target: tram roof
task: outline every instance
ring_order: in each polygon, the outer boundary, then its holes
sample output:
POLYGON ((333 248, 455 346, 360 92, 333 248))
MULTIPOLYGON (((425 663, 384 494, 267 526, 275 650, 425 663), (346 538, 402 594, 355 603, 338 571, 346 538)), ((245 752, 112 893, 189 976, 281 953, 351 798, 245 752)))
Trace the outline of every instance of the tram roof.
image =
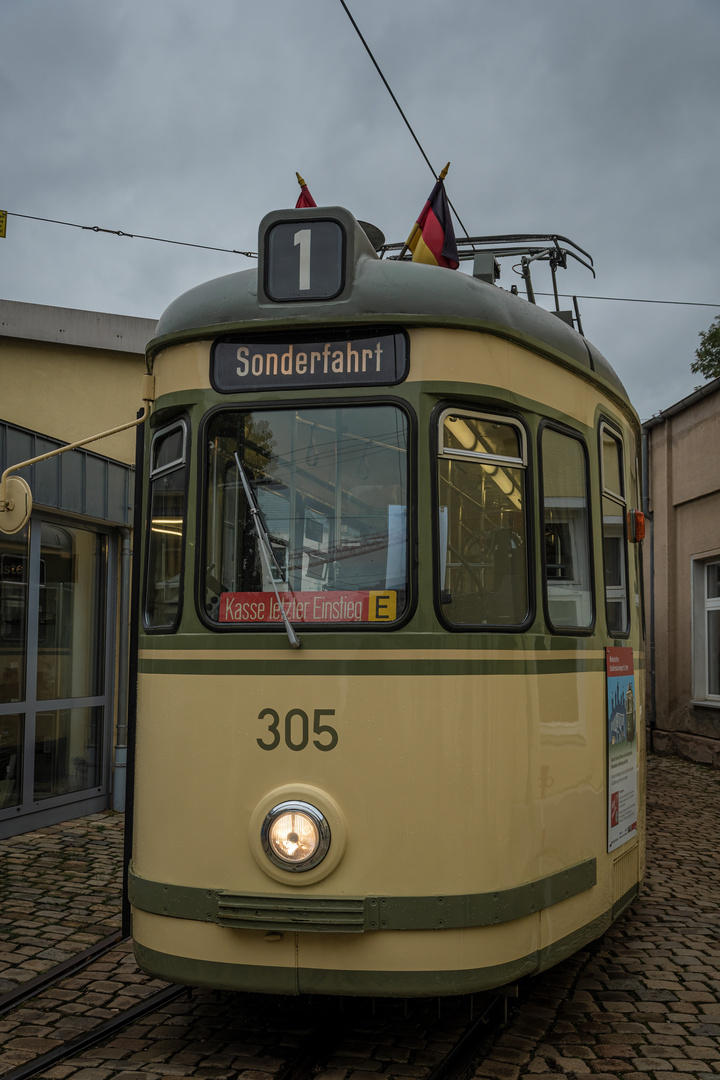
MULTIPOLYGON (((239 332, 261 332, 330 327, 398 325, 407 328, 431 326, 487 333, 513 341, 567 367, 581 370, 584 376, 603 385, 629 405, 626 389, 608 361, 589 341, 553 313, 499 287, 464 273, 419 263, 379 258, 358 223, 343 209, 342 215, 357 225, 351 285, 336 299, 316 301, 306 300, 281 303, 267 300, 258 286, 259 267, 216 278, 191 289, 172 302, 160 318, 154 339, 148 345, 149 358, 169 344, 239 332)), ((315 213, 336 212, 342 208, 318 208, 315 213)), ((287 211, 288 217, 308 212, 287 211)))

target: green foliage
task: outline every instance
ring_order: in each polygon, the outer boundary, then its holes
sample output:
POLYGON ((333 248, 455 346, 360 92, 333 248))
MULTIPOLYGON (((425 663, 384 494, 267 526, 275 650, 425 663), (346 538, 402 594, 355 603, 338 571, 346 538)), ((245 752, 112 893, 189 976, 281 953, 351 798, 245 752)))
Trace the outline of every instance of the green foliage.
POLYGON ((698 333, 702 343, 695 352, 696 361, 691 364, 691 372, 700 374, 709 380, 720 377, 720 315, 718 315, 711 324, 707 331, 698 333))

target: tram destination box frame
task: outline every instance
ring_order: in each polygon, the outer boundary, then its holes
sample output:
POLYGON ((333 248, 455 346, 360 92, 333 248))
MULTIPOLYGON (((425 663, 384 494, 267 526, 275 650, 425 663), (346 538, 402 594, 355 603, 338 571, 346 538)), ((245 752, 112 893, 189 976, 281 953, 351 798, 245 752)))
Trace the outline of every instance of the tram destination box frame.
POLYGON ((358 387, 396 385, 406 379, 409 369, 409 341, 405 332, 396 328, 384 327, 342 333, 333 329, 326 333, 321 330, 306 334, 287 336, 249 335, 235 334, 215 341, 211 351, 211 384, 216 391, 227 394, 250 393, 288 389, 345 389, 358 387))

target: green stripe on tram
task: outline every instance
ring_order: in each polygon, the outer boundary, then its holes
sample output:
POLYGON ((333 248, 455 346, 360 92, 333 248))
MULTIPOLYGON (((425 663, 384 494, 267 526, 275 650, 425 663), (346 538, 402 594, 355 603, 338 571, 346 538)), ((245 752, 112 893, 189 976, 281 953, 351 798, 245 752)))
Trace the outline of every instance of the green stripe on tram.
MULTIPOLYGON (((360 633, 345 629, 338 631, 309 631, 302 624, 295 627, 303 635, 304 655, 319 650, 344 654, 360 653, 368 649, 381 649, 391 657, 393 653, 413 651, 425 655, 431 653, 442 659, 442 653, 464 651, 476 655, 486 652, 502 652, 513 658, 541 652, 544 658, 551 659, 555 653, 574 653, 580 661, 586 654, 602 652, 605 646, 632 646, 635 652, 639 644, 631 638, 608 639, 597 632, 587 636, 559 635, 518 632, 500 633, 489 631, 415 633, 402 630, 380 633, 360 633)), ((165 635, 140 634, 139 652, 181 652, 196 651, 199 656, 208 651, 215 653, 224 651, 234 656, 241 652, 261 652, 276 651, 279 659, 287 655, 289 646, 281 624, 269 632, 179 632, 165 635)), ((640 658, 635 656, 637 666, 640 658)))
POLYGON ((340 654, 336 660, 313 660, 311 656, 272 659, 242 659, 242 652, 229 659, 203 659, 200 652, 196 658, 189 659, 145 658, 140 660, 139 669, 142 674, 247 675, 273 675, 290 674, 294 676, 347 675, 382 676, 543 675, 588 672, 604 672, 605 664, 603 658, 587 659, 544 659, 522 658, 498 660, 435 660, 421 657, 409 660, 345 659, 340 654))
POLYGON ((129 866, 128 893, 131 904, 142 911, 174 918, 214 923, 239 929, 325 933, 364 933, 370 931, 408 930, 436 930, 498 925, 523 918, 592 889, 597 883, 596 858, 589 859, 522 885, 475 894, 419 896, 325 896, 279 893, 273 894, 237 893, 230 890, 180 885, 143 878, 129 866))

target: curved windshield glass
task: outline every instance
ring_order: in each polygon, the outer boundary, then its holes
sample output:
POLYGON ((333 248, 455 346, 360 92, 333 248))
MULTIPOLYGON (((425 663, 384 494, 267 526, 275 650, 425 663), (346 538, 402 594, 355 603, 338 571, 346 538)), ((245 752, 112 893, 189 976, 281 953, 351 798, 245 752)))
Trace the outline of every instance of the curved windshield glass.
POLYGON ((208 426, 206 471, 204 612, 212 621, 222 625, 282 625, 282 608, 293 624, 379 624, 396 622, 405 612, 408 594, 407 548, 408 420, 403 411, 389 404, 332 408, 225 411, 214 416, 208 426))

